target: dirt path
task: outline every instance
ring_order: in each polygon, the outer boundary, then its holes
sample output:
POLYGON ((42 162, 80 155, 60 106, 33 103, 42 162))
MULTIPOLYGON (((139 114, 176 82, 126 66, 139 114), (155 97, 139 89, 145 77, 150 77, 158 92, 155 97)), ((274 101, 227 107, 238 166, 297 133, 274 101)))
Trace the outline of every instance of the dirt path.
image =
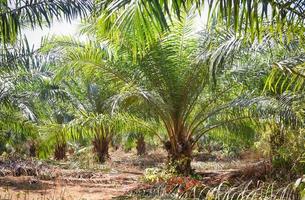
POLYGON ((8 176, 0 178, 0 199, 25 199, 29 200, 36 199, 63 199, 67 200, 84 199, 90 199, 95 200, 99 199, 106 200, 118 196, 123 195, 127 192, 137 187, 139 183, 138 180, 142 174, 123 172, 125 173, 118 172, 114 173, 105 174, 101 177, 92 178, 88 179, 80 178, 63 177, 59 178, 54 181, 43 181, 30 176, 19 176, 21 177, 8 176))
POLYGON ((75 169, 66 168, 64 162, 59 165, 40 164, 36 161, 0 161, 0 199, 17 199, 30 200, 37 199, 42 200, 49 199, 75 200, 86 199, 95 200, 99 199, 104 200, 123 195, 139 186, 141 182, 140 179, 143 175, 144 169, 148 167, 152 167, 159 163, 162 163, 165 156, 153 153, 140 158, 133 153, 124 153, 117 151, 112 153, 112 159, 105 164, 109 170, 75 169))

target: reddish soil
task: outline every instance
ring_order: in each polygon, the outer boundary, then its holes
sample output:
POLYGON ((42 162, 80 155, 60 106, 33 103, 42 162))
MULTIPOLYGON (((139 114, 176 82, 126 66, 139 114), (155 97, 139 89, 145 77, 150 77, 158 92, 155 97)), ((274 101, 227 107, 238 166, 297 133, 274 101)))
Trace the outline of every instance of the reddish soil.
POLYGON ((130 174, 124 173, 111 175, 109 174, 102 178, 90 180, 86 180, 72 179, 71 177, 69 181, 44 181, 38 180, 32 177, 23 176, 19 177, 13 177, 9 176, 0 178, 1 189, 0 191, 1 195, 0 199, 18 199, 18 197, 24 199, 72 199, 110 199, 116 196, 122 195, 128 191, 137 187, 138 186, 137 181, 139 175, 130 174), (4 197, 7 196, 12 196, 10 197, 4 197))
MULTIPOLYGON (((140 157, 136 156, 135 153, 127 153, 120 151, 111 152, 111 160, 105 163, 109 170, 105 170, 73 169, 69 168, 65 169, 60 165, 51 165, 45 164, 36 166, 30 162, 14 163, 15 162, 8 163, 0 162, 0 199, 22 199, 26 200, 39 199, 60 199, 64 200, 85 199, 100 199, 105 200, 124 195, 128 192, 133 190, 142 186, 141 179, 145 168, 159 166, 166 161, 166 154, 162 151, 152 152, 147 155, 140 157)), ((223 181, 223 177, 236 177, 240 173, 235 170, 250 163, 250 159, 244 159, 237 162, 224 162, 220 169, 218 165, 219 161, 215 162, 194 162, 194 167, 199 171, 206 171, 201 174, 205 177, 207 182, 218 180, 223 181)), ((245 175, 252 172, 244 171, 245 175)), ((256 159, 251 160, 256 162, 256 159)))
POLYGON ((133 190, 138 187, 145 168, 155 166, 163 162, 165 158, 165 154, 154 152, 140 158, 133 153, 127 153, 120 151, 112 152, 112 159, 106 163, 110 170, 100 171, 68 169, 63 169, 55 166, 37 167, 36 171, 43 171, 44 175, 33 174, 35 170, 31 169, 36 167, 31 165, 29 162, 22 165, 22 170, 18 169, 21 164, 7 164, 2 167, 0 163, 0 169, 2 169, 2 177, 0 177, 0 199, 22 199, 26 200, 39 199, 62 199, 66 200, 85 199, 96 200, 98 199, 105 200, 124 195, 129 191, 133 190), (23 172, 28 171, 30 176, 27 174, 18 174, 19 170, 23 172))

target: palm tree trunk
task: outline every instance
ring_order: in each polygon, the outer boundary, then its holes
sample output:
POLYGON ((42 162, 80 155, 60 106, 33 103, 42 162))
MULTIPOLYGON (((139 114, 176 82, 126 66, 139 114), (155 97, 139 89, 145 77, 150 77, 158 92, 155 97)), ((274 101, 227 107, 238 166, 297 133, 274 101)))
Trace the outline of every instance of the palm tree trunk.
POLYGON ((165 147, 168 153, 168 164, 170 167, 174 167, 176 171, 178 174, 189 175, 193 173, 193 169, 191 168, 192 152, 192 146, 189 141, 180 142, 177 144, 177 148, 173 148, 170 141, 169 141, 165 143, 165 147))
POLYGON ((96 136, 93 140, 92 142, 94 147, 94 152, 96 153, 98 160, 100 163, 104 163, 109 157, 109 139, 106 137, 100 137, 96 136))
POLYGON ((142 136, 141 134, 137 140, 137 145, 136 147, 137 151, 137 155, 141 156, 146 154, 146 144, 144 138, 143 134, 142 136))
POLYGON ((54 155, 54 159, 57 160, 61 160, 65 158, 66 156, 67 146, 65 142, 61 142, 63 143, 59 143, 55 146, 54 155))
POLYGON ((30 157, 36 157, 37 148, 35 142, 31 142, 29 147, 29 151, 30 157))

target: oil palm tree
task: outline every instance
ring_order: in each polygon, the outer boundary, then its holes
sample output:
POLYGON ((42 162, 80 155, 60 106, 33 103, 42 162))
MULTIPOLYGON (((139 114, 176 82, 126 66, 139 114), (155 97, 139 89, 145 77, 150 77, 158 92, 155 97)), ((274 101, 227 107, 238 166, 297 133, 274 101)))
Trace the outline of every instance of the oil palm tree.
MULTIPOLYGON (((0 79, 1 83, 0 88, 0 103, 1 113, 0 118, 1 124, 7 124, 2 126, 1 131, 4 132, 11 132, 14 134, 19 134, 21 138, 31 139, 30 148, 33 155, 40 152, 39 126, 52 119, 55 112, 66 99, 72 100, 71 95, 61 87, 53 82, 54 73, 52 68, 53 60, 49 55, 42 55, 36 50, 29 46, 26 39, 19 41, 14 44, 11 44, 8 49, 3 49, 2 62, 2 69, 0 72, 0 79), (32 134, 28 131, 29 123, 32 127, 32 134)), ((62 144, 59 142, 58 147, 62 144)), ((65 108, 69 108, 69 106, 65 106, 65 108)))
POLYGON ((100 80, 99 83, 95 83, 85 82, 86 91, 86 96, 88 97, 88 101, 83 101, 84 108, 76 117, 76 119, 70 122, 74 135, 84 135, 90 138, 93 146, 93 150, 97 156, 99 163, 105 163, 106 159, 110 158, 109 151, 109 145, 114 137, 117 133, 117 129, 118 123, 113 115, 109 115, 107 109, 104 104, 106 100, 111 94, 111 87, 107 87, 107 85, 101 83, 104 82, 100 80))
POLYGON ((40 136, 39 138, 41 142, 40 144, 39 151, 39 156, 43 158, 46 158, 51 152, 55 156, 53 156, 55 160, 61 160, 65 158, 66 158, 67 147, 68 129, 66 124, 54 123, 49 122, 44 125, 40 124, 39 129, 40 136))
MULTIPOLYGON (((121 140, 123 146, 126 150, 130 150, 134 146, 136 147, 137 155, 140 156, 146 155, 147 151, 147 144, 156 146, 165 141, 166 136, 164 128, 160 122, 152 118, 143 117, 138 117, 138 114, 134 113, 130 114, 132 113, 125 114, 124 122, 118 135, 121 140)), ((142 108, 144 107, 139 107, 142 108)))
MULTIPOLYGON (((24 42, 19 42, 5 48, 1 49, 2 54, 1 57, 0 83, 0 109, 1 107, 0 115, 1 131, 4 135, 9 134, 13 138, 20 138, 13 141, 13 146, 19 146, 20 142, 31 138, 32 141, 36 140, 38 136, 38 131, 36 123, 37 119, 37 114, 39 113, 34 112, 34 106, 33 101, 30 100, 30 96, 34 96, 32 88, 29 87, 30 84, 39 82, 41 73, 37 72, 35 75, 31 69, 35 69, 31 63, 35 63, 35 57, 33 51, 25 40, 24 42)), ((30 155, 35 155, 37 149, 34 141, 30 146, 30 155)), ((10 142, 10 137, 6 139, 10 142)))
MULTIPOLYGON (((99 162, 104 163, 109 157, 109 145, 113 139, 113 138, 119 131, 117 127, 119 123, 116 116, 107 105, 108 98, 111 97, 116 89, 114 84, 109 84, 109 77, 104 76, 104 74, 99 71, 82 69, 74 71, 67 70, 72 66, 67 65, 67 69, 61 68, 62 64, 66 64, 62 61, 62 56, 58 56, 59 62, 57 63, 58 73, 55 79, 56 83, 64 87, 66 91, 74 98, 70 100, 82 106, 76 106, 74 110, 75 115, 73 120, 66 125, 70 127, 71 137, 67 135, 66 140, 83 137, 90 138, 93 148, 93 150, 96 155, 99 162), (69 78, 66 77, 69 73, 69 78)), ((52 38, 56 41, 47 42, 44 50, 50 49, 64 45, 65 56, 76 56, 85 52, 83 51, 91 51, 94 49, 88 49, 89 45, 84 42, 77 41, 70 38, 52 38)), ((90 43, 90 47, 94 46, 100 50, 100 55, 102 59, 109 55, 103 50, 103 46, 97 46, 100 44, 90 43)), ((62 51, 56 51, 55 55, 62 51)))
POLYGON ((38 132, 38 128, 36 124, 31 122, 27 120, 19 110, 13 107, 9 106, 1 106, 0 119, 0 128, 1 140, 0 138, 1 146, 1 152, 13 153, 15 152, 18 156, 22 153, 26 153, 28 155, 35 158, 38 152, 36 142, 39 136, 38 132))
MULTIPOLYGON (((28 94, 14 94, 13 90, 16 91, 18 86, 20 87, 22 84, 17 85, 18 80, 28 80, 27 75, 34 77, 39 76, 31 67, 37 59, 35 58, 37 52, 29 47, 26 38, 21 38, 19 35, 21 28, 28 26, 33 28, 37 26, 41 27, 45 24, 50 26, 54 18, 59 19, 65 18, 70 21, 72 19, 79 16, 84 17, 89 13, 92 7, 92 3, 88 1, 75 1, 71 2, 65 1, 47 1, 41 0, 29 1, 25 0, 7 1, 5 0, 0 3, 1 23, 2 25, 0 29, 1 51, 0 88, 0 101, 1 105, 5 101, 10 104, 13 104, 21 109, 26 116, 34 121, 35 116, 29 108, 27 103, 21 101, 28 94), (19 99, 18 96, 24 96, 19 99)), ((42 74, 42 78, 46 75, 44 71, 42 74)))
POLYGON ((109 152, 109 145, 112 139, 118 132, 121 128, 121 119, 120 115, 110 115, 106 114, 88 113, 82 112, 80 116, 76 116, 74 120, 69 123, 69 127, 70 133, 72 137, 77 138, 81 136, 85 136, 92 139, 93 151, 97 157, 97 159, 100 163, 104 163, 110 157, 109 152))
POLYGON ((304 149, 303 147, 305 143, 304 136, 304 94, 300 93, 297 93, 287 91, 283 93, 268 93, 268 99, 257 108, 257 113, 260 117, 258 127, 260 130, 260 139, 258 143, 259 148, 269 157, 275 169, 278 168, 280 173, 284 169, 284 174, 288 170, 293 174, 302 174, 304 171, 304 165, 302 161, 304 154, 304 149))
MULTIPOLYGON (((239 106, 243 100, 234 98, 239 95, 238 92, 230 95, 223 90, 219 89, 214 93, 210 93, 209 82, 211 50, 209 45, 210 41, 207 39, 199 45, 199 35, 193 30, 194 15, 189 15, 180 20, 175 20, 175 26, 172 27, 172 31, 165 33, 158 39, 147 47, 143 49, 139 58, 133 60, 133 51, 128 47, 129 41, 121 42, 122 45, 111 44, 106 47, 97 45, 78 46, 72 50, 68 48, 56 48, 63 50, 62 63, 64 63, 66 71, 79 72, 90 75, 94 78, 101 78, 96 76, 97 71, 104 76, 109 84, 115 85, 116 91, 107 101, 111 108, 111 112, 115 113, 119 107, 124 107, 138 102, 142 102, 149 106, 153 113, 153 118, 161 122, 164 128, 166 137, 164 139, 158 131, 153 131, 163 143, 169 155, 169 162, 175 164, 176 168, 179 173, 189 174, 192 170, 190 165, 191 161, 193 148, 201 136, 213 129, 238 120, 245 118, 244 116, 224 115, 230 113, 230 108, 239 106), (109 50, 113 46, 115 54, 111 58, 109 50)), ((132 38, 128 36, 124 38, 132 38)))

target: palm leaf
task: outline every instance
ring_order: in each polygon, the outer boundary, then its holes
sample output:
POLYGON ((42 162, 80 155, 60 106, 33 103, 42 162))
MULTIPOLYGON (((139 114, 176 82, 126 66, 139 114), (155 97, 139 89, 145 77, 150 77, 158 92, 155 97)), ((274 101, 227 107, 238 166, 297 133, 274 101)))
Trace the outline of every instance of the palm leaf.
POLYGON ((26 0, 17 0, 13 1, 3 1, 0 5, 0 10, 1 22, 2 26, 0 27, 1 37, 1 42, 6 43, 15 41, 19 33, 21 28, 27 25, 33 28, 37 26, 43 27, 45 23, 50 26, 54 18, 59 19, 65 19, 69 21, 74 18, 79 16, 84 17, 91 11, 92 5, 89 1, 74 1, 58 0, 54 1, 46 0, 36 0, 32 1, 26 0))

